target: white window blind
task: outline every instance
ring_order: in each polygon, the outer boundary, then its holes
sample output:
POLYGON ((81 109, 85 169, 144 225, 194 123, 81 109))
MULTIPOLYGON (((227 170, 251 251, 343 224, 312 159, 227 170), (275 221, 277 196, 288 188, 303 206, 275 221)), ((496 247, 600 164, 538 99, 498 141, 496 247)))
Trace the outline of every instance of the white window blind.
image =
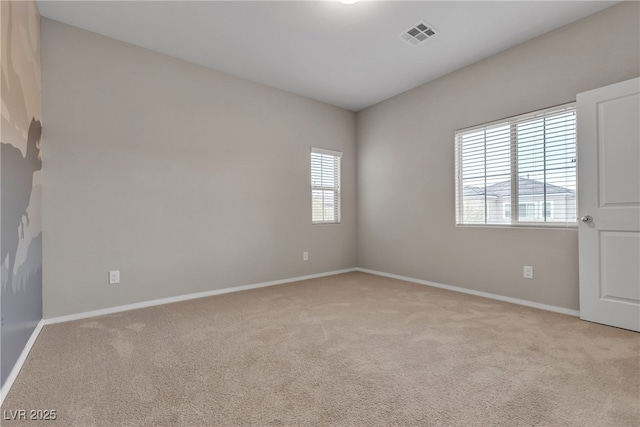
POLYGON ((455 135, 456 151, 456 224, 461 225, 512 225, 535 226, 576 226, 576 120, 575 103, 569 104, 457 131, 455 135))
POLYGON ((334 151, 317 148, 311 148, 311 181, 312 203, 312 224, 340 223, 340 170, 342 153, 334 151))

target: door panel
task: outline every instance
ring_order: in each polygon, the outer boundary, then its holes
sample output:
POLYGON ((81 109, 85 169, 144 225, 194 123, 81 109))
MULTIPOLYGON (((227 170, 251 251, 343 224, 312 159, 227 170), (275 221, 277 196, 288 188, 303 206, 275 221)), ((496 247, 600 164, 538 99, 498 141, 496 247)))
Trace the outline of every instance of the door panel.
POLYGON ((600 183, 600 206, 605 206, 633 204, 638 205, 640 201, 640 169, 637 164, 640 160, 640 151, 639 144, 633 142, 633 138, 637 138, 640 115, 639 107, 640 103, 640 94, 635 94, 602 102, 598 103, 598 128, 600 132, 598 140, 599 145, 601 178, 600 183))
POLYGON ((612 300, 627 301, 631 303, 640 301, 640 286, 626 286, 625 283, 640 283, 640 232, 601 232, 601 255, 600 259, 601 271, 601 298, 612 300))
POLYGON ((580 315, 582 319, 633 330, 640 331, 640 78, 627 81, 580 94, 577 98, 578 144, 578 183, 579 217, 584 217, 585 222, 579 221, 580 315))

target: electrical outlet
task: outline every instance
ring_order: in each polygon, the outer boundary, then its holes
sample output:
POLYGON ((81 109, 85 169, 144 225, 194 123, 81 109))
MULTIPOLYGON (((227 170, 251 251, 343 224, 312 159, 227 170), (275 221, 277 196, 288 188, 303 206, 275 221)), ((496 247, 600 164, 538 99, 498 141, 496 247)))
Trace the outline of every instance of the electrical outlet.
POLYGON ((303 261, 308 261, 309 259, 309 253, 307 252, 303 252, 303 261))
POLYGON ((533 267, 531 266, 523 266, 523 277, 527 279, 533 279, 533 267))
POLYGON ((114 271, 109 271, 109 284, 111 285, 120 283, 120 271, 118 270, 114 271))

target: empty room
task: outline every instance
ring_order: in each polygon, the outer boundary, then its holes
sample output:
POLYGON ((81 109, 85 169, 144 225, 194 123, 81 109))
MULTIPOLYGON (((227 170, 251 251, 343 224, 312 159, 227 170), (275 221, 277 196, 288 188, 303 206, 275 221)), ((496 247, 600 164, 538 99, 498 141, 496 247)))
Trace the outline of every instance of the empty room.
POLYGON ((17 1, 1 0, 1 183, 0 420, 1 426, 392 426, 640 426, 640 1, 17 1))

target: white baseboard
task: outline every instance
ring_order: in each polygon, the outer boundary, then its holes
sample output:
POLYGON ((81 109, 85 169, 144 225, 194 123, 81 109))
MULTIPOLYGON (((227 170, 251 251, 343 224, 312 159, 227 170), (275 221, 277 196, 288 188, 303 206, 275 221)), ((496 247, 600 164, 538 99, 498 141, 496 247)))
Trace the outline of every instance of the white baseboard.
POLYGON ((393 274, 362 268, 355 268, 358 271, 391 278, 429 286, 448 290, 487 298, 516 304, 539 309, 579 317, 579 311, 520 299, 508 297, 500 295, 454 286, 438 283, 410 277, 393 274))
POLYGON ((44 324, 46 325, 83 319, 132 310, 171 303, 201 298, 229 293, 271 286, 300 281, 356 271, 356 268, 345 269, 291 278, 253 284, 226 288, 159 299, 124 305, 112 307, 68 315, 44 319, 44 324))
POLYGON ((0 406, 4 401, 5 397, 7 396, 23 365, 44 325, 44 321, 40 320, 36 326, 14 366, 1 389, 0 390, 0 406))
POLYGON ((362 268, 345 269, 285 279, 195 293, 119 306, 40 320, 15 364, 5 383, 0 390, 0 406, 3 403, 44 325, 84 319, 109 314, 200 298, 265 287, 306 280, 357 271, 396 279, 419 284, 473 295, 559 313, 574 316, 579 316, 579 311, 550 305, 483 292, 409 277, 362 268))
POLYGON ((405 276, 357 267, 309 275, 247 285, 226 288, 159 299, 101 309, 45 319, 42 322, 46 325, 89 318, 126 311, 166 304, 224 294, 306 280, 357 271, 396 279, 424 285, 473 295, 535 308, 558 313, 579 317, 579 311, 495 294, 413 278, 405 276))

